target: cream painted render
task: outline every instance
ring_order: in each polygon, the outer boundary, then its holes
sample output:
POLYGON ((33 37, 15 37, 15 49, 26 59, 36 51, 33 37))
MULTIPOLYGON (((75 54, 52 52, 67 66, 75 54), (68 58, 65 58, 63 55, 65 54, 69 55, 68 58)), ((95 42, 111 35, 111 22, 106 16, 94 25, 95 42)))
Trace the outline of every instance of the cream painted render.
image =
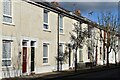
MULTIPOLYGON (((12 16, 13 22, 14 23, 10 24, 3 23, 2 16, 3 18, 2 11, 2 2, 0 2, 0 25, 0 47, 2 47, 2 40, 13 40, 12 45, 12 50, 11 54, 12 58, 12 66, 8 67, 9 69, 9 71, 7 71, 7 68, 3 67, 2 66, 2 56, 0 56, 0 78, 11 77, 13 77, 23 75, 27 75, 31 74, 31 44, 30 46, 31 41, 34 41, 35 43, 35 66, 34 71, 36 74, 46 72, 51 72, 57 70, 57 62, 55 57, 57 57, 57 39, 58 33, 57 35, 58 23, 58 14, 54 12, 50 11, 47 13, 49 13, 48 24, 49 28, 48 30, 44 30, 43 25, 44 23, 43 18, 43 13, 44 9, 41 7, 39 7, 21 0, 17 0, 17 1, 12 0, 12 16), (27 72, 23 74, 22 72, 23 48, 24 45, 22 43, 24 40, 27 44, 28 45, 24 47, 27 47, 27 72), (48 56, 49 54, 48 58, 49 62, 47 64, 43 64, 43 43, 49 43, 48 56)), ((64 43, 64 47, 66 43, 70 43, 70 36, 69 32, 73 32, 72 31, 74 28, 73 24, 77 22, 77 21, 68 17, 64 16, 63 17, 63 34, 60 34, 60 43, 64 43)), ((79 54, 79 50, 81 49, 78 49, 78 63, 82 61, 83 63, 88 62, 90 62, 90 59, 88 59, 88 48, 85 44, 81 50, 82 51, 82 55, 79 54)), ((98 59, 98 65, 102 65, 103 59, 100 59, 100 52, 99 48, 100 46, 100 42, 95 40, 95 44, 98 44, 98 53, 97 51, 98 59)), ((74 67, 74 55, 75 51, 73 50, 72 49, 71 56, 71 67, 74 67)), ((100 35, 99 34, 100 30, 98 28, 94 28, 95 33, 97 34, 94 36, 99 38, 100 35)), ((68 63, 68 59, 67 58, 67 62, 63 64, 63 69, 69 69, 68 63)), ((83 23, 82 26, 82 28, 87 28, 88 26, 87 24, 83 23)), ((2 55, 2 48, 0 48, 0 55, 2 55)), ((95 57, 95 52, 93 53, 94 57, 95 57)), ((103 35, 104 37, 104 34, 103 35)), ((65 51, 65 48, 64 49, 65 51)))
MULTIPOLYGON (((2 20, 2 3, 0 1, 0 47, 2 47, 2 22, 1 24, 2 20)), ((0 80, 2 77, 2 67, 1 69, 2 65, 2 56, 0 56, 0 80)), ((0 48, 0 55, 2 55, 2 48, 0 48)))
MULTIPOLYGON (((15 2, 12 2, 13 16, 13 24, 2 24, 3 21, 1 19, 1 25, 0 27, 2 27, 0 30, 2 30, 1 36, 0 38, 1 40, 2 41, 1 37, 2 39, 3 37, 5 41, 6 40, 10 39, 9 40, 13 39, 12 48, 12 65, 13 66, 9 67, 9 71, 6 70, 6 68, 1 68, 0 69, 2 69, 2 75, 0 75, 3 78, 7 77, 11 77, 18 76, 22 74, 21 70, 22 68, 22 55, 21 55, 20 60, 18 56, 20 55, 19 52, 22 52, 22 42, 23 40, 27 41, 27 72, 24 74, 29 74, 31 73, 30 68, 31 68, 30 63, 31 58, 30 53, 31 53, 30 48, 31 48, 30 43, 32 41, 36 41, 35 54, 35 73, 49 72, 55 70, 56 70, 56 61, 55 57, 57 56, 57 37, 57 18, 58 14, 55 13, 50 11, 49 14, 49 22, 48 26, 50 27, 50 30, 44 30, 43 27, 43 8, 39 7, 36 6, 20 0, 19 0, 15 2), (43 43, 44 43, 47 42, 49 43, 49 62, 48 64, 44 64, 42 63, 43 55, 43 43), (20 61, 20 64, 18 64, 18 61, 20 61), (50 20, 51 19, 53 20, 50 20), (19 68, 21 69, 18 69, 19 68)), ((66 35, 64 35, 69 33, 68 32, 61 36, 64 38, 65 38, 66 35)), ((70 40, 67 38, 66 37, 65 41, 64 40, 60 42, 66 42, 66 40, 70 40)), ((2 2, 0 4, 1 4, 0 6, 2 6, 2 2)), ((1 18, 2 16, 2 12, 1 13, 1 18)), ((66 30, 68 29, 63 29, 66 30)), ((2 11, 2 7, 1 8, 2 11)), ((71 23, 70 21, 69 23, 71 23)), ((66 23, 65 25, 67 25, 66 23)), ((1 49, 0 51, 2 51, 1 49)))

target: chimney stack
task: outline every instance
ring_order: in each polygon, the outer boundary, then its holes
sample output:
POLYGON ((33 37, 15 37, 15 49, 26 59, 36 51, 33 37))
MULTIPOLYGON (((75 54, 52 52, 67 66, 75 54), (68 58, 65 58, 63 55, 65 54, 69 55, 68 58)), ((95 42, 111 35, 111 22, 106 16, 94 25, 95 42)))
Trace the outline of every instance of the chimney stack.
POLYGON ((59 5, 59 3, 54 1, 52 2, 51 3, 53 7, 58 7, 59 5))
POLYGON ((78 9, 79 10, 75 10, 75 14, 78 16, 82 15, 81 14, 80 10, 78 9))

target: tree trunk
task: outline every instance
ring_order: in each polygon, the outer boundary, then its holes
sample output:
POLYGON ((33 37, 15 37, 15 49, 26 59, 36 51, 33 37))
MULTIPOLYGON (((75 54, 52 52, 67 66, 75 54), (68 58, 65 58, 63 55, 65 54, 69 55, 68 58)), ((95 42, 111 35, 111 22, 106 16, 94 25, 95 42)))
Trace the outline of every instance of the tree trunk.
POLYGON ((76 48, 75 59, 75 72, 77 72, 77 46, 76 48))
POLYGON ((103 51, 103 63, 105 66, 105 42, 104 40, 103 51))
POLYGON ((117 64, 116 53, 115 51, 115 64, 117 64))
POLYGON ((71 49, 69 47, 69 69, 71 65, 71 49))
POLYGON ((107 68, 109 65, 109 47, 107 47, 107 68))
POLYGON ((97 49, 97 45, 96 47, 96 52, 95 63, 97 66, 97 54, 98 50, 97 49))

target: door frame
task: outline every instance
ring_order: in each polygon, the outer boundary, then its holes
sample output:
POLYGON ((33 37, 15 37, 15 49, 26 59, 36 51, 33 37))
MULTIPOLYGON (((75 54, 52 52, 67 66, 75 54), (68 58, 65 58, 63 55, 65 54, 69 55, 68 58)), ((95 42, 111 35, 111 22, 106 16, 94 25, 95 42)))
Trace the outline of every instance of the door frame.
POLYGON ((22 59, 22 73, 26 73, 27 71, 27 63, 28 65, 27 60, 27 56, 28 52, 27 49, 28 51, 27 47, 22 47, 22 54, 23 52, 22 59), (27 62, 24 62, 24 54, 26 59, 25 61, 27 62), (26 53, 24 53, 24 49, 26 49, 26 53), (24 68, 25 66, 25 70, 24 68), (24 63, 25 63, 25 64, 24 65, 24 63))
POLYGON ((30 67, 31 72, 34 72, 35 71, 35 51, 35 47, 32 47, 31 48, 31 62, 30 60, 31 64, 31 69, 30 67), (34 52, 32 54, 32 48, 33 48, 34 52), (33 56, 34 54, 34 57, 32 57, 33 56), (33 58, 34 58, 33 60, 32 58, 33 58), (32 67, 33 67, 33 68, 32 69, 32 67))
POLYGON ((29 62, 28 61, 28 44, 29 40, 22 40, 22 73, 27 73, 28 71, 28 66, 29 62), (23 72, 23 48, 26 48, 26 53, 27 51, 26 56, 26 70, 27 71, 23 72))
POLYGON ((30 67, 31 67, 30 69, 31 73, 34 73, 35 72, 35 53, 36 51, 35 50, 36 50, 36 41, 32 41, 30 42, 30 46, 31 46, 31 60, 30 60, 30 67), (33 65, 32 65, 32 48, 34 48, 34 59, 33 58, 34 62, 33 62, 33 65), (32 66, 33 66, 34 69, 32 70, 32 66), (33 65, 34 65, 34 66, 33 65))

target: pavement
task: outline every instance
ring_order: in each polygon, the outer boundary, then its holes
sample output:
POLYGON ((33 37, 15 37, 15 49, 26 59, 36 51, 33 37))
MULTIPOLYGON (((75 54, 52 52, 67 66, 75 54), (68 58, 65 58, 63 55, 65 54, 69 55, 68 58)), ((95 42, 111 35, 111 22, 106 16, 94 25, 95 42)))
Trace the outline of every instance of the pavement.
POLYGON ((69 76, 72 76, 80 74, 84 74, 93 72, 97 72, 100 71, 113 69, 120 68, 120 65, 115 66, 117 65, 112 65, 108 67, 104 66, 97 66, 90 68, 88 68, 78 69, 76 73, 74 70, 74 69, 67 70, 56 72, 58 71, 45 73, 38 74, 34 74, 26 76, 22 76, 13 78, 7 78, 1 80, 46 80, 53 79, 51 80, 61 78, 69 76))

